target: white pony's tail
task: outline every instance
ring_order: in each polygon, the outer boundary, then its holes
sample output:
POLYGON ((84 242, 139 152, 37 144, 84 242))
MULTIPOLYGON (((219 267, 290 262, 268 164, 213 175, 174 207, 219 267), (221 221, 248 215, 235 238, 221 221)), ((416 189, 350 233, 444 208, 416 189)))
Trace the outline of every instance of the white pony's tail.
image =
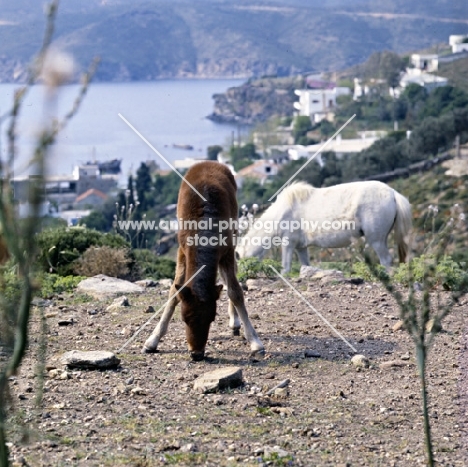
POLYGON ((412 217, 411 206, 407 198, 402 195, 395 190, 394 189, 394 194, 397 210, 394 227, 395 239, 398 248, 399 262, 405 262, 408 257, 408 234, 412 225, 412 217))

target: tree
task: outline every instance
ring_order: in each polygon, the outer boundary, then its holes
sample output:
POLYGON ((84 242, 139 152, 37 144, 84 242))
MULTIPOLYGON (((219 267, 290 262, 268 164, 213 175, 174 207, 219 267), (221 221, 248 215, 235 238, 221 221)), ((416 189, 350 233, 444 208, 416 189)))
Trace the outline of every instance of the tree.
POLYGON ((208 146, 207 151, 207 159, 209 160, 216 161, 220 152, 222 152, 223 149, 222 146, 216 145, 212 145, 214 146, 208 146))
POLYGON ((136 175, 135 188, 137 198, 140 204, 138 209, 142 213, 146 212, 153 204, 152 189, 152 180, 149 167, 145 163, 141 163, 136 175))
POLYGON ((293 135, 295 144, 299 144, 300 139, 305 137, 308 131, 312 130, 313 127, 309 116, 297 116, 294 121, 293 128, 293 135))
POLYGON ((244 167, 250 165, 253 161, 261 158, 259 154, 256 151, 256 146, 252 143, 248 143, 243 146, 231 146, 230 151, 230 159, 233 166, 236 171, 240 170, 244 167))
POLYGON ((380 54, 380 77, 385 80, 387 84, 392 90, 399 85, 401 73, 405 69, 406 61, 401 57, 397 54, 390 51, 385 51, 380 54))

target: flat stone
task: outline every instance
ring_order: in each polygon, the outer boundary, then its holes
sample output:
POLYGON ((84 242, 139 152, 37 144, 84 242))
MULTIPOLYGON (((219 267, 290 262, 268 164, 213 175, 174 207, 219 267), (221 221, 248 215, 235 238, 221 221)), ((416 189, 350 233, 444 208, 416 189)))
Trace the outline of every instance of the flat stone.
POLYGON ((341 271, 330 269, 332 270, 320 270, 313 275, 312 278, 314 280, 320 280, 328 282, 330 282, 334 280, 343 281, 345 280, 343 273, 341 271))
POLYGON ((152 287, 156 287, 158 284, 158 282, 151 279, 143 279, 145 280, 140 280, 135 282, 136 285, 146 288, 152 287))
POLYGON ((320 358, 321 356, 319 353, 314 351, 310 349, 306 349, 304 352, 304 357, 307 358, 320 358))
POLYGON ((204 393, 215 392, 221 389, 238 387, 243 383, 242 374, 242 368, 238 367, 224 367, 204 374, 197 378, 194 383, 194 389, 204 393))
POLYGON ((365 368, 369 367, 370 363, 368 359, 363 355, 356 355, 351 358, 351 363, 356 366, 361 368, 365 368))
POLYGON ((310 278, 314 276, 317 272, 321 271, 321 269, 313 266, 302 265, 300 269, 300 278, 310 278))
POLYGON ((264 289, 267 287, 271 286, 271 285, 273 281, 269 279, 247 279, 245 283, 246 286, 249 291, 252 290, 259 290, 264 289))
POLYGON ((394 360, 396 361, 388 361, 380 363, 379 367, 383 370, 387 370, 392 368, 396 368, 405 366, 405 363, 401 362, 403 361, 398 361, 394 360))
POLYGON ((114 278, 102 274, 86 279, 80 282, 77 287, 77 291, 88 294, 96 298, 105 298, 111 296, 116 296, 135 293, 135 294, 144 292, 144 288, 131 282, 116 278, 114 278))
POLYGON ((160 279, 158 282, 159 286, 163 288, 169 288, 172 286, 173 280, 171 279, 165 278, 167 279, 160 279))
POLYGON ((66 365, 71 368, 103 369, 114 368, 120 364, 120 359, 115 356, 112 352, 104 351, 80 351, 74 350, 66 353, 60 359, 61 363, 66 365))

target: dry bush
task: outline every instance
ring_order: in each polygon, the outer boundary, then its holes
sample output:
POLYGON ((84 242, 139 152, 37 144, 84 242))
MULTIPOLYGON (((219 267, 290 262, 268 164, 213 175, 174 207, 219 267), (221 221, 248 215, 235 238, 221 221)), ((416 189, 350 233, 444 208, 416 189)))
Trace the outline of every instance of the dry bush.
POLYGON ((124 278, 128 277, 130 270, 129 265, 131 261, 129 257, 129 250, 120 248, 119 249, 106 246, 100 247, 91 247, 86 250, 81 257, 76 261, 74 269, 75 274, 83 276, 91 277, 99 274, 103 274, 111 277, 124 278))

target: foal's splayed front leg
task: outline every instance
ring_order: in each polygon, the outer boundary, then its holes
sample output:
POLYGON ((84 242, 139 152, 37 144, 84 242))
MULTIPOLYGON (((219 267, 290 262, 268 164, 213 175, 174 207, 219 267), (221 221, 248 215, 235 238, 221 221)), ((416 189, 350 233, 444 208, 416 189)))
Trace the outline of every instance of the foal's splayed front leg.
POLYGON ((185 280, 185 256, 179 247, 178 253, 175 277, 174 282, 170 289, 169 297, 171 297, 166 306, 158 324, 151 335, 146 341, 142 350, 143 353, 152 353, 157 351, 157 347, 161 339, 167 332, 169 324, 174 312, 175 308, 180 301, 177 284, 184 284, 185 280))
POLYGON ((166 334, 168 329, 169 323, 173 315, 175 308, 179 302, 178 296, 174 297, 177 292, 174 284, 170 290, 170 297, 173 297, 167 304, 162 315, 160 320, 158 324, 151 335, 146 341, 142 350, 143 353, 152 353, 157 351, 157 347, 162 337, 166 334))
MULTIPOLYGON (((251 350, 255 353, 260 352, 264 352, 264 347, 250 321, 245 305, 242 289, 235 275, 234 268, 227 266, 220 265, 220 271, 224 281, 226 282, 228 295, 230 302, 230 323, 236 323, 235 326, 239 326, 239 321, 235 318, 240 318, 244 327, 245 338, 249 342, 251 350), (232 305, 237 313, 232 321, 231 307, 232 305)), ((231 326, 235 334, 236 327, 231 326)))

